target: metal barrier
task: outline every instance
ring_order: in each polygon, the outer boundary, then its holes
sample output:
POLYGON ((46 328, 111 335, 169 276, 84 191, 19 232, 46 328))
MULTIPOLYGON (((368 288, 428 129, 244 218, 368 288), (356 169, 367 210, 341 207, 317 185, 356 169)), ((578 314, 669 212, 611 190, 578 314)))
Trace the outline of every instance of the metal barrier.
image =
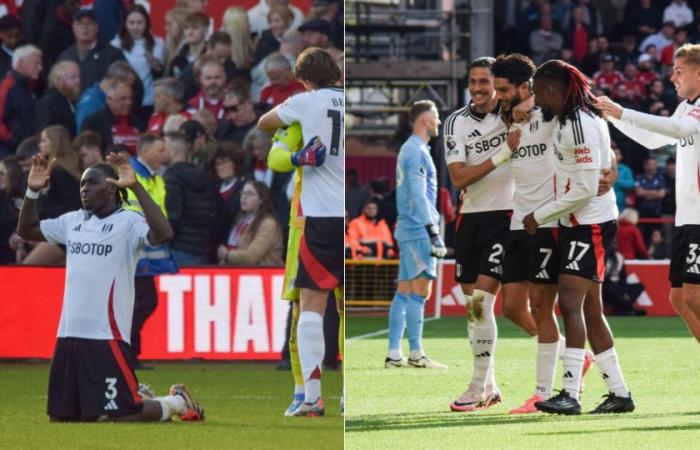
POLYGON ((395 292, 399 261, 395 259, 367 260, 356 260, 346 259, 345 264, 345 301, 346 309, 360 311, 360 310, 383 309, 388 308, 395 292))

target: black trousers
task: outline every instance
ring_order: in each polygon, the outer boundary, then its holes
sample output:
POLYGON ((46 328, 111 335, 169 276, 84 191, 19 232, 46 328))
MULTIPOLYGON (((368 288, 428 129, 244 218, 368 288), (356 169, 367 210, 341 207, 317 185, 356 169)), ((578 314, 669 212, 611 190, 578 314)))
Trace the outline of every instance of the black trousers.
POLYGON ((154 312, 157 306, 158 299, 153 276, 135 276, 135 298, 131 334, 132 362, 135 364, 141 352, 141 332, 146 321, 154 312))

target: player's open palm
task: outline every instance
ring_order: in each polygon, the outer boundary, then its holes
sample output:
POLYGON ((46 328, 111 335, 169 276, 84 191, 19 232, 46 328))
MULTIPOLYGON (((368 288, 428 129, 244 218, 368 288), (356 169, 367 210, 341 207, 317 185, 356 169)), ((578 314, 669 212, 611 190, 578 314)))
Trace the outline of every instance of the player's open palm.
POLYGON ((111 178, 107 178, 104 180, 120 188, 128 188, 133 186, 138 182, 134 171, 127 159, 123 154, 111 153, 106 158, 109 163, 116 167, 118 175, 118 179, 111 178))
POLYGON ((32 162, 32 166, 29 173, 27 183, 29 188, 34 191, 37 192, 45 188, 49 184, 51 170, 53 166, 53 161, 50 165, 43 155, 39 154, 34 156, 32 162))

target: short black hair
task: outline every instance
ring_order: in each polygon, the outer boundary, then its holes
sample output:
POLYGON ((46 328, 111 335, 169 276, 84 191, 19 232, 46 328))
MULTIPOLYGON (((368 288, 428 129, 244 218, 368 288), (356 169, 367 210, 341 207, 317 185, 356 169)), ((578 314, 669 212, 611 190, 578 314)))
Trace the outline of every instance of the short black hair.
POLYGON ((523 83, 531 80, 535 72, 536 67, 530 58, 524 55, 516 53, 505 55, 500 55, 493 64, 491 68, 494 77, 507 79, 509 83, 517 86, 523 83))
POLYGON ((431 100, 421 100, 414 103, 411 107, 408 118, 409 124, 412 126, 418 117, 425 112, 433 108, 436 108, 436 104, 431 100))
POLYGON ((476 67, 479 67, 491 69, 496 60, 496 59, 490 56, 486 56, 484 57, 480 57, 476 59, 468 66, 467 75, 468 76, 472 69, 476 67))

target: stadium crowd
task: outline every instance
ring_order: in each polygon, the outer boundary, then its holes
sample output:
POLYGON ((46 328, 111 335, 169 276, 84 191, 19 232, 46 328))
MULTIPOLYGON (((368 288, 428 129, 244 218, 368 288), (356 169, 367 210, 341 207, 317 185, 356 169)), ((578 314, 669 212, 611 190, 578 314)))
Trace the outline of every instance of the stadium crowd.
MULTIPOLYGON (((700 1, 666 0, 627 0, 607 1, 585 0, 500 0, 495 2, 495 54, 518 52, 530 56, 536 64, 552 59, 562 59, 582 70, 591 80, 596 94, 607 95, 623 106, 661 116, 670 116, 679 102, 669 76, 675 50, 685 42, 700 43, 700 1)), ((617 239, 619 251, 628 259, 668 259, 673 226, 672 219, 675 213, 675 145, 652 153, 610 125, 612 146, 616 153, 618 165, 618 180, 614 187, 620 212, 628 210, 621 218, 617 239)), ((349 223, 357 217, 369 218, 362 213, 365 202, 375 200, 379 206, 379 214, 373 221, 386 220, 391 230, 395 219, 394 195, 385 179, 375 180, 366 186, 360 185, 356 176, 346 176, 346 205, 349 223)), ((445 217, 448 247, 451 241, 449 223, 454 216, 450 196, 441 195, 441 212, 445 217)), ((354 244, 349 232, 347 257, 367 257, 358 244, 354 244)), ((372 235, 367 240, 372 243, 378 238, 372 235)))
POLYGON ((165 37, 153 35, 149 1, 25 0, 21 2, 0 2, 0 109, 0 264, 62 264, 64 253, 48 243, 30 244, 19 238, 15 231, 33 155, 41 154, 51 161, 51 181, 38 200, 40 219, 47 219, 80 208, 79 179, 84 169, 103 161, 110 152, 125 152, 148 191, 165 197, 165 211, 176 233, 169 247, 177 264, 267 265, 281 266, 293 186, 291 174, 274 173, 266 164, 272 136, 255 128, 259 116, 305 88, 293 76, 296 56, 307 47, 323 47, 342 65, 343 5, 338 0, 315 0, 307 16, 286 0, 262 0, 249 10, 231 4, 220 19, 221 29, 214 30, 214 18, 206 15, 207 0, 178 0, 165 16, 165 37))

